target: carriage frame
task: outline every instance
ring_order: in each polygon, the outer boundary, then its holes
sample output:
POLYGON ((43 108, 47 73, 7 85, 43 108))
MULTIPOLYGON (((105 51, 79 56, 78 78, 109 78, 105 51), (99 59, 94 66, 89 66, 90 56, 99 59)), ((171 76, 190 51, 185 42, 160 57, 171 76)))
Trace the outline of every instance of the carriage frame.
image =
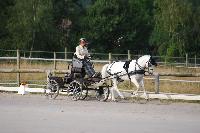
POLYGON ((60 92, 66 92, 66 94, 72 98, 72 100, 78 101, 76 100, 82 100, 86 99, 89 95, 90 92, 95 92, 95 96, 97 100, 102 101, 106 101, 108 98, 110 93, 110 89, 108 89, 112 86, 107 82, 104 81, 110 79, 102 79, 101 76, 93 78, 88 78, 86 75, 83 64, 82 63, 80 60, 74 57, 72 60, 71 68, 70 73, 66 73, 64 77, 53 76, 51 72, 48 75, 47 81, 47 85, 45 89, 45 96, 50 99, 56 99, 60 92))

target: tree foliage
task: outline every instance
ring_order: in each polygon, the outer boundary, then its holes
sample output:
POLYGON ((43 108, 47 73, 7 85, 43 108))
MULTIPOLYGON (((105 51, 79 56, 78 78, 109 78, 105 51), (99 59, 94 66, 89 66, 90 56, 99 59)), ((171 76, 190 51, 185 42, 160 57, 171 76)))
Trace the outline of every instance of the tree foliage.
POLYGON ((112 52, 123 53, 130 49, 132 52, 141 51, 145 54, 149 51, 155 54, 171 56, 182 56, 186 53, 193 55, 199 55, 200 43, 200 4, 199 0, 27 0, 4 0, 0 2, 0 15, 1 19, 0 24, 0 49, 14 49, 35 50, 58 51, 64 51, 64 47, 67 47, 69 51, 73 51, 80 37, 86 37, 90 42, 89 46, 93 52, 112 52))
POLYGON ((198 20, 197 14, 199 14, 197 10, 194 6, 191 1, 185 0, 155 0, 154 3, 155 6, 154 11, 154 21, 155 23, 150 42, 156 48, 160 55, 175 56, 182 56, 186 54, 184 53, 189 53, 194 54, 196 50, 194 51, 192 49, 193 45, 196 49, 198 47, 197 38, 193 37, 198 34, 200 33, 194 33, 194 29, 196 29, 199 24, 198 20))
POLYGON ((101 50, 121 52, 127 51, 127 49, 134 50, 139 50, 143 48, 148 48, 148 37, 151 32, 151 19, 150 12, 148 12, 148 4, 147 0, 117 0, 119 1, 113 0, 97 0, 94 5, 92 5, 87 11, 87 15, 83 17, 85 22, 82 27, 85 27, 84 34, 88 36, 100 49, 101 50), (143 36, 147 36, 146 40, 143 36))

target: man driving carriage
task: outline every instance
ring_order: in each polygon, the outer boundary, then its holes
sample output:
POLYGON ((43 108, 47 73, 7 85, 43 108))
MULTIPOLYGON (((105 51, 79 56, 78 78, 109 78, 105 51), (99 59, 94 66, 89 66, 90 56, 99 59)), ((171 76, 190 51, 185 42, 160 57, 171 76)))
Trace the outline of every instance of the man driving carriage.
POLYGON ((76 50, 74 54, 76 56, 74 57, 78 59, 82 62, 83 66, 83 67, 85 71, 89 77, 96 77, 98 76, 98 72, 97 74, 92 66, 92 62, 91 64, 90 59, 91 57, 88 51, 87 46, 88 43, 86 39, 84 38, 80 38, 79 43, 79 44, 76 48, 76 50))

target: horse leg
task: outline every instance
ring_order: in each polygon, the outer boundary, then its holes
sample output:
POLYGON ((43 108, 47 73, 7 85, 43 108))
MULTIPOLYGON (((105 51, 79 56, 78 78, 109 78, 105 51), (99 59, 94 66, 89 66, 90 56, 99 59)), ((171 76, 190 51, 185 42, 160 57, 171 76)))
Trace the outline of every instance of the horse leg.
POLYGON ((144 87, 144 81, 142 79, 140 82, 140 85, 144 92, 145 99, 148 100, 149 98, 144 87))
POLYGON ((117 86, 118 82, 117 80, 114 81, 115 87, 114 85, 115 89, 116 93, 117 92, 121 99, 125 99, 123 95, 119 90, 117 86))
POLYGON ((112 101, 116 101, 114 94, 114 87, 112 85, 111 90, 111 99, 112 101))
POLYGON ((137 88, 135 92, 134 90, 132 94, 134 95, 138 95, 138 91, 140 88, 140 86, 138 82, 135 78, 136 77, 132 77, 131 80, 131 82, 135 84, 136 88, 137 88))
POLYGON ((118 85, 117 79, 113 79, 112 82, 113 80, 113 87, 111 88, 113 88, 112 92, 113 90, 112 95, 112 100, 115 101, 117 100, 114 98, 114 89, 116 91, 119 96, 123 99, 124 99, 124 97, 120 91, 118 90, 117 83, 118 85))

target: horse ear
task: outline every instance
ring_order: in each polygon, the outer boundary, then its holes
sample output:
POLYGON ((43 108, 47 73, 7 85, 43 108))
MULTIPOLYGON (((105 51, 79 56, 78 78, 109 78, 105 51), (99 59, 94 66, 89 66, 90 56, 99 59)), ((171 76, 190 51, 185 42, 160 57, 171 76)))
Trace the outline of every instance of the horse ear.
POLYGON ((153 50, 149 48, 147 49, 146 50, 146 54, 152 57, 153 53, 153 50))
POLYGON ((151 55, 150 58, 150 59, 153 65, 157 66, 157 61, 156 63, 155 57, 154 59, 151 55))

